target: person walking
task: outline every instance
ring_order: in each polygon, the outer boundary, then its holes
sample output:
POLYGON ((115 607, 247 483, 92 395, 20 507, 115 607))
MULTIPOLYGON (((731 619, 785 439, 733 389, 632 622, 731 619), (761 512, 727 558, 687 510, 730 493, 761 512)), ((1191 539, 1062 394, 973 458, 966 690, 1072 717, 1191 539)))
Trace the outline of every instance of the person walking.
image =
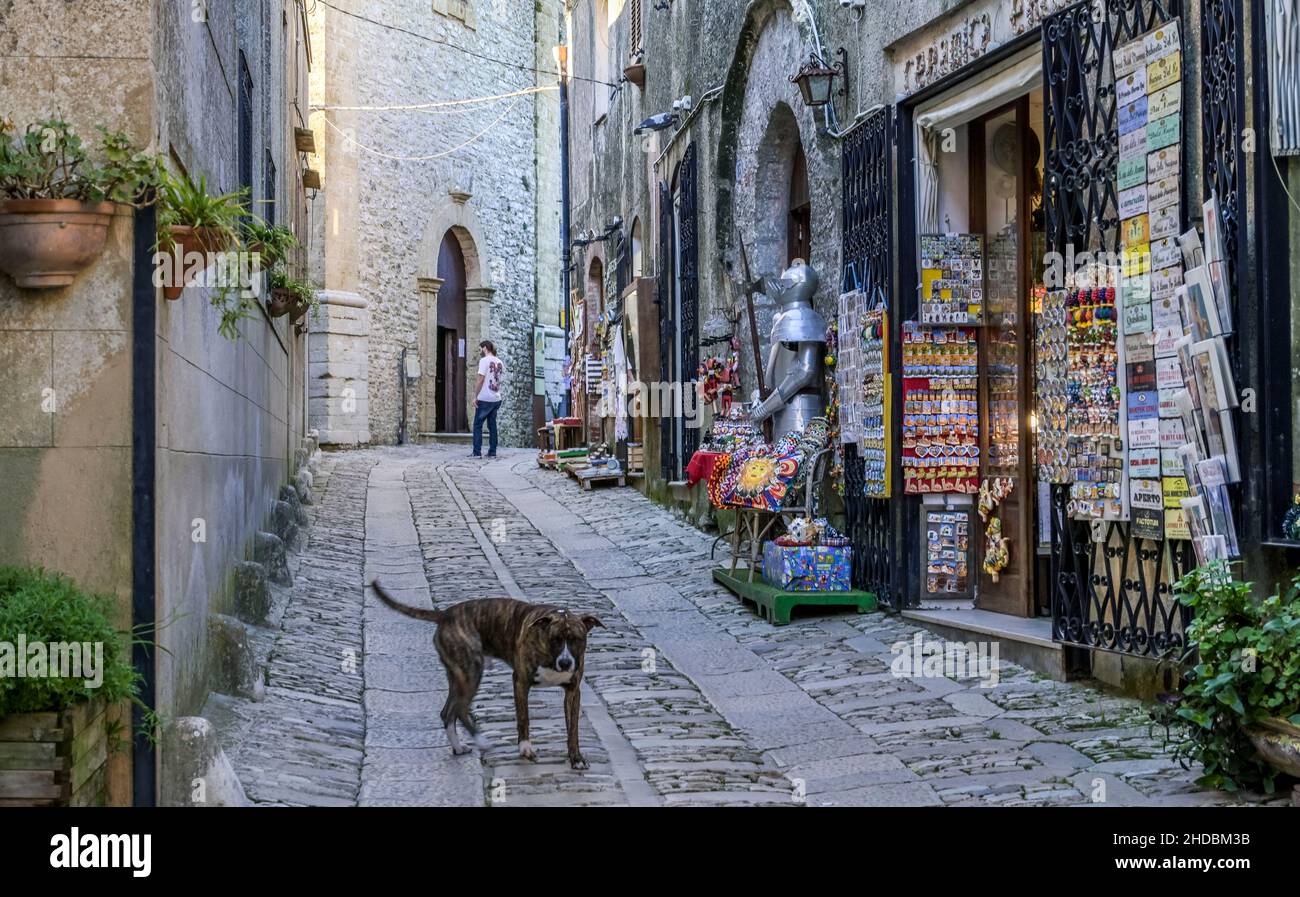
POLYGON ((488 424, 489 438, 488 458, 496 458, 498 444, 497 413, 502 400, 502 384, 505 366, 496 355, 494 345, 490 340, 484 340, 479 344, 480 356, 476 386, 476 395, 472 442, 473 447, 471 457, 482 457, 482 427, 484 422, 488 424))

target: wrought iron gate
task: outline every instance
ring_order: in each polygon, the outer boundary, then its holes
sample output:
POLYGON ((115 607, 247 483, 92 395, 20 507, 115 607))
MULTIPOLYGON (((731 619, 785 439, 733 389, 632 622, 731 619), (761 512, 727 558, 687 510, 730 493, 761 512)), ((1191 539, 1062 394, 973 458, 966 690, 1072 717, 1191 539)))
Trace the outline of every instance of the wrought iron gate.
MULTIPOLYGON (((673 251, 673 222, 672 191, 667 183, 661 182, 659 186, 659 245, 657 263, 657 300, 659 319, 659 378, 661 383, 670 382, 672 378, 670 356, 675 328, 673 317, 673 282, 675 274, 673 251)), ((674 479, 677 465, 671 415, 659 408, 660 448, 660 469, 662 478, 666 481, 674 479)))
MULTIPOLYGON (((843 269, 841 289, 847 291, 859 287, 874 294, 879 289, 886 298, 890 295, 892 266, 891 167, 892 148, 892 107, 885 107, 873 113, 844 137, 842 161, 842 199, 843 269)), ((891 500, 864 497, 864 462, 853 446, 846 446, 844 462, 846 523, 853 546, 853 587, 874 592, 879 601, 900 608, 905 592, 895 545, 891 500)))
MULTIPOLYGON (((657 303, 660 317, 660 382, 666 384, 679 380, 683 391, 693 384, 699 364, 698 303, 698 238, 697 205, 698 167, 696 146, 692 143, 686 151, 677 173, 677 208, 674 208, 674 192, 668 183, 660 183, 660 223, 657 303), (678 328, 680 324, 681 350, 675 357, 678 328), (680 304, 675 303, 675 296, 680 298, 680 304)), ((679 409, 660 407, 661 473, 665 480, 674 480, 678 474, 679 463, 685 463, 699 445, 699 427, 687 427, 679 409), (675 428, 681 428, 681 459, 678 455, 675 428)))
MULTIPOLYGON (((699 366, 698 283, 698 241, 697 196, 698 167, 696 145, 692 143, 687 149, 681 166, 680 181, 680 252, 681 330, 682 348, 680 373, 682 391, 694 384, 699 366)), ((697 408, 694 417, 696 426, 683 426, 683 463, 687 463, 699 444, 699 414, 697 408)))
MULTIPOLYGON (((1067 257, 1068 244, 1077 252, 1102 250, 1119 253, 1120 238, 1117 185, 1118 126, 1111 51, 1180 14, 1178 0, 1114 0, 1078 4, 1047 18, 1043 26, 1045 168, 1044 199, 1048 249, 1067 257)), ((1135 538, 1126 523, 1098 522, 1096 533, 1088 522, 1068 518, 1069 485, 1051 487, 1051 602, 1055 640, 1122 653, 1155 656, 1182 649, 1187 614, 1173 598, 1172 583, 1192 566, 1190 543, 1135 538)))

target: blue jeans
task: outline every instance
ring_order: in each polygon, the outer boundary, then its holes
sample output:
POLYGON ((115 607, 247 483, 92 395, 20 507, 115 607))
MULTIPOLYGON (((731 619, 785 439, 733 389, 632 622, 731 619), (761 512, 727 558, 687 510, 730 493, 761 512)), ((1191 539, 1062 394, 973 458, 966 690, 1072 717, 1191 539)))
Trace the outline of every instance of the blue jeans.
POLYGON ((482 426, 484 421, 488 423, 489 437, 489 457, 494 457, 497 452, 498 435, 497 428, 497 413, 501 402, 489 402, 479 401, 476 406, 472 431, 473 455, 481 455, 482 449, 482 426))

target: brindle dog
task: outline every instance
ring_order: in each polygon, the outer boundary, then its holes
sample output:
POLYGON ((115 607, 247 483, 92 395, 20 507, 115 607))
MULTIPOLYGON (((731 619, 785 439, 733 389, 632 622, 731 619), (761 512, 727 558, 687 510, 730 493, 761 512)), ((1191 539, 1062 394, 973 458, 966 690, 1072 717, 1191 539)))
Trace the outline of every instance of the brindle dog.
POLYGON ((412 608, 397 601, 376 581, 371 584, 379 598, 390 607, 410 617, 439 624, 433 641, 447 673, 449 695, 440 715, 454 754, 468 753, 472 747, 461 744, 454 724, 459 720, 481 750, 487 746, 469 709, 481 682, 485 655, 505 661, 512 669, 520 757, 534 761, 538 759, 529 738, 528 698, 531 687, 563 687, 569 763, 573 769, 586 769, 588 765, 580 752, 578 736, 581 685, 587 636, 592 628, 603 624, 593 615, 576 615, 555 605, 533 604, 509 598, 474 599, 439 610, 412 608))

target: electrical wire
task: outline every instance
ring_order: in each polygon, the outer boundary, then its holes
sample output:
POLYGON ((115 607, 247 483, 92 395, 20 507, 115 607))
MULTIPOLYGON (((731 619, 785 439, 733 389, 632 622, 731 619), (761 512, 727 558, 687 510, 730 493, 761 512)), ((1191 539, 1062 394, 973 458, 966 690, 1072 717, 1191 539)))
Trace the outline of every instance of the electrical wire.
MULTIPOLYGON (((379 21, 342 8, 326 0, 314 0, 318 3, 339 13, 373 25, 420 39, 435 44, 448 47, 478 59, 518 69, 529 73, 559 77, 561 72, 553 70, 544 70, 520 63, 485 55, 450 42, 379 21)), ((617 89, 621 88, 619 84, 601 80, 583 77, 568 73, 567 77, 571 80, 584 81, 617 89)))
MULTIPOLYGON (((448 156, 476 142, 498 125, 520 102, 516 98, 501 114, 482 130, 462 143, 445 151, 433 154, 421 156, 398 156, 362 144, 341 129, 326 116, 321 115, 326 124, 350 144, 362 151, 378 157, 394 161, 430 161, 448 156)), ((325 0, 318 0, 324 4, 325 0)))
POLYGON ((310 108, 314 111, 422 111, 453 107, 481 104, 485 106, 498 101, 543 92, 558 91, 559 85, 542 85, 505 93, 482 97, 420 104, 396 105, 372 105, 368 106, 328 105, 313 104, 310 108))

